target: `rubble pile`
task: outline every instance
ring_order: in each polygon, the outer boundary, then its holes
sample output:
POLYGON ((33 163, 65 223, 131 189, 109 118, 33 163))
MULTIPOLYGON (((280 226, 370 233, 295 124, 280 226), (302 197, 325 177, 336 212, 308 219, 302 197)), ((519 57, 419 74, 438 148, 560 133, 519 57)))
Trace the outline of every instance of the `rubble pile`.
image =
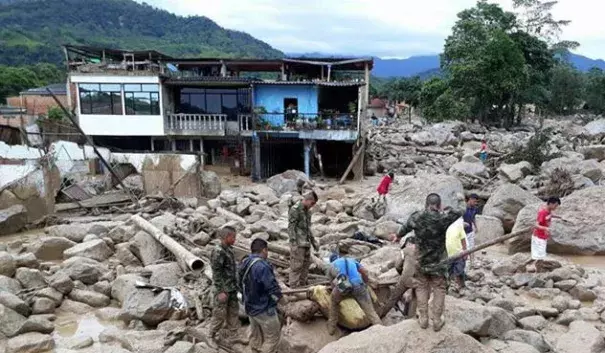
MULTIPOLYGON (((289 171, 272 178, 266 183, 228 189, 220 188, 215 177, 208 179, 210 199, 202 200, 149 195, 135 204, 115 206, 111 204, 102 211, 90 210, 86 216, 63 218, 59 223, 45 228, 43 237, 18 239, 0 244, 0 352, 135 352, 146 353, 213 352, 204 341, 213 298, 208 256, 218 241, 214 232, 227 225, 236 228, 238 236, 234 249, 238 259, 246 254, 252 239, 263 238, 269 242, 270 259, 285 290, 289 264, 288 211, 305 190, 314 189, 320 197, 312 216, 312 230, 320 245, 320 251, 314 255, 310 278, 313 283, 325 283, 324 260, 334 249, 360 260, 371 276, 385 283, 397 278, 395 266, 401 255, 399 247, 387 241, 415 210, 422 209, 427 193, 439 192, 446 207, 464 208, 464 193, 482 192, 487 201, 478 220, 477 245, 506 233, 523 229, 534 222, 541 180, 564 168, 575 179, 580 175, 588 180, 564 198, 559 212, 568 222, 553 223, 552 251, 569 254, 604 254, 603 219, 599 212, 605 193, 601 184, 605 155, 599 124, 576 128, 578 124, 546 122, 556 127, 551 143, 563 156, 549 161, 538 169, 521 161, 515 164, 489 163, 484 166, 474 155, 483 136, 487 136, 494 161, 531 137, 532 131, 506 133, 458 123, 439 124, 428 127, 410 125, 376 128, 370 135, 368 155, 377 172, 392 170, 397 174, 385 207, 374 199, 378 178, 370 178, 361 184, 316 184, 299 171, 289 171), (63 315, 93 315, 112 325, 99 334, 68 339, 54 333, 63 315), (206 264, 201 271, 194 271, 146 229, 157 229, 206 264), (574 147, 571 136, 588 140, 574 147), (144 228, 138 218, 151 225, 144 228)), ((509 255, 486 251, 477 254, 468 275, 467 288, 460 291, 451 290, 446 302, 446 326, 441 332, 425 331, 393 309, 385 319, 386 327, 374 327, 354 334, 341 330, 334 336, 328 335, 320 307, 303 293, 288 296, 289 302, 279 308, 285 317, 279 353, 400 352, 423 353, 446 349, 453 352, 508 353, 518 352, 589 353, 605 352, 605 271, 583 268, 561 259, 549 258, 547 273, 528 273, 528 253, 509 255)), ((527 251, 529 233, 507 243, 510 252, 527 251)), ((248 352, 248 347, 237 344, 228 349, 234 352, 248 352)), ((242 333, 247 329, 242 311, 242 333)))

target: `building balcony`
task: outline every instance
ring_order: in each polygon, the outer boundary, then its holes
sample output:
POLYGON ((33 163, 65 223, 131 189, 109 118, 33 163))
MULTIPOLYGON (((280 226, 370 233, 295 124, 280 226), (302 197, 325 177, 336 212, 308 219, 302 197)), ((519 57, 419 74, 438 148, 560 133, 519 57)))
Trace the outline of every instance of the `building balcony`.
POLYGON ((229 121, 227 114, 188 114, 180 113, 178 114, 167 114, 165 120, 165 131, 167 135, 194 136, 232 136, 241 134, 252 133, 252 114, 238 114, 237 121, 229 121))

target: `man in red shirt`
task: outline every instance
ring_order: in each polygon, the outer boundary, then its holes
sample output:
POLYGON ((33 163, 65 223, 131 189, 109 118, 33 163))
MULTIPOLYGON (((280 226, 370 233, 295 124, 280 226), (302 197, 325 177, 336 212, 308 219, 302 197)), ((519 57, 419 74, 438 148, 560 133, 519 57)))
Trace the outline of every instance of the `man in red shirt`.
POLYGON ((377 190, 379 197, 379 201, 381 197, 386 204, 386 195, 388 194, 390 186, 394 179, 394 174, 393 172, 389 172, 388 174, 384 176, 377 188, 377 190))
POLYGON ((552 218, 560 218, 551 213, 556 210, 561 203, 560 199, 556 197, 552 197, 547 200, 547 204, 541 207, 540 208, 537 215, 537 219, 532 238, 531 245, 531 253, 532 259, 535 263, 535 271, 539 273, 541 261, 546 257, 547 242, 550 236, 550 224, 552 218))

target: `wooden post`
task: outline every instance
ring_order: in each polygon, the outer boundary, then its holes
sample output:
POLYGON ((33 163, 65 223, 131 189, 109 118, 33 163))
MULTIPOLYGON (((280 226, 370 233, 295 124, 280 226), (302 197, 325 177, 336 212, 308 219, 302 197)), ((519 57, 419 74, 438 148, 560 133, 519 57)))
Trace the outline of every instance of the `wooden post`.
POLYGON ((354 156, 351 162, 344 173, 339 182, 339 184, 343 184, 346 179, 348 175, 351 171, 353 167, 365 150, 365 143, 366 145, 365 138, 362 140, 362 144, 360 148, 354 156))
POLYGON ((369 102, 369 92, 370 78, 370 74, 368 62, 365 62, 364 71, 365 91, 365 101, 368 102, 369 102))

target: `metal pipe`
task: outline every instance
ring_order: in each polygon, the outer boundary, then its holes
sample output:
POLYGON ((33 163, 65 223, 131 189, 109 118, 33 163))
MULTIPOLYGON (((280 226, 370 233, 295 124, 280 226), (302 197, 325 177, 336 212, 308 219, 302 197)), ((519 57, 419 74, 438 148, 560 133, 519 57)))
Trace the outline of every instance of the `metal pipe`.
POLYGON ((152 236, 157 241, 172 253, 174 254, 180 266, 186 271, 200 271, 204 269, 204 263, 202 259, 194 255, 173 239, 149 222, 137 215, 133 215, 131 219, 138 227, 152 236))

